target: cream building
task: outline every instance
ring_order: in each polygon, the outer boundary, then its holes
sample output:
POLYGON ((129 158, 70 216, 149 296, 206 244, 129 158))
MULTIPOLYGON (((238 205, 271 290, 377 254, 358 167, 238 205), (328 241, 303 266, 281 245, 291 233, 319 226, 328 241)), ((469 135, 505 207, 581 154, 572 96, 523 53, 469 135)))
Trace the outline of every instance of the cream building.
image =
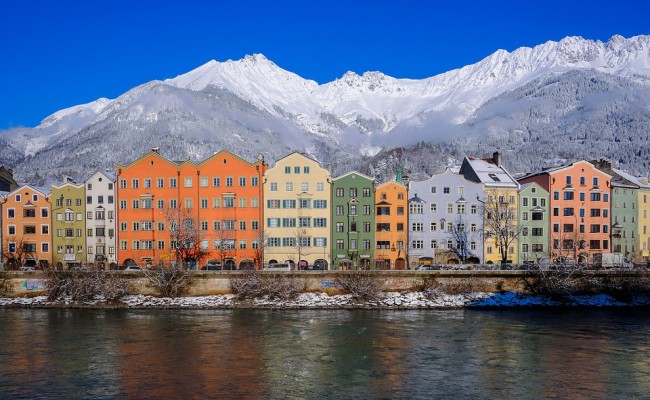
POLYGON ((330 235, 331 179, 330 172, 314 160, 300 153, 294 152, 277 161, 274 167, 267 170, 264 176, 264 234, 265 238, 264 255, 264 265, 275 262, 289 262, 294 269, 316 263, 323 264, 323 259, 330 267, 330 235))
POLYGON ((115 208, 116 203, 114 186, 115 178, 111 175, 106 174, 98 171, 85 181, 86 228, 86 263, 100 269, 108 269, 111 263, 117 264, 116 253, 116 238, 115 233, 116 229, 115 208))

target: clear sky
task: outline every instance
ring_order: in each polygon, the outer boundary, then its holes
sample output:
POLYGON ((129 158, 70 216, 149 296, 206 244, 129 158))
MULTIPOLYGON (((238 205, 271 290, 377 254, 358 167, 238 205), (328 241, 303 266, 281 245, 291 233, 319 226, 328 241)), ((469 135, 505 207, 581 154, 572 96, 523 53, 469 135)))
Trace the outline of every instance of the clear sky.
POLYGON ((35 126, 54 111, 102 98, 114 98, 134 87, 152 80, 171 78, 191 70, 212 59, 219 61, 240 59, 247 54, 261 53, 281 67, 306 78, 325 83, 340 77, 348 70, 356 72, 379 71, 397 78, 425 78, 478 61, 499 49, 511 51, 522 46, 532 46, 571 35, 605 41, 616 33, 627 37, 650 33, 650 0, 586 1, 555 0, 498 2, 438 1, 292 0, 288 1, 102 0, 0 0, 0 130, 20 126, 35 126))

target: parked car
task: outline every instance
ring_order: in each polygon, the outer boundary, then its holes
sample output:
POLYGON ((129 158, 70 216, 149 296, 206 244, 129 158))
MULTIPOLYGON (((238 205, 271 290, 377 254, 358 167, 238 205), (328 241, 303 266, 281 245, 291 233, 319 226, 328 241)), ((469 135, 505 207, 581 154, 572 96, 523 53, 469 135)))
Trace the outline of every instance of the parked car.
POLYGON ((129 266, 125 266, 124 270, 127 271, 140 271, 143 269, 139 266, 135 265, 127 265, 129 266))
POLYGON ((326 270, 326 266, 322 265, 315 264, 311 265, 306 265, 306 266, 299 268, 302 270, 326 270))
POLYGON ((435 270, 434 266, 426 264, 421 264, 414 269, 419 270, 435 270))
POLYGON ((36 271, 36 267, 30 266, 23 266, 19 267, 18 271, 36 271))
POLYGON ((219 271, 223 269, 222 265, 218 260, 214 259, 211 259, 207 261, 206 265, 200 268, 200 270, 205 271, 219 271))
POLYGON ((292 266, 288 263, 272 263, 265 267, 264 270, 283 271, 290 271, 292 266))

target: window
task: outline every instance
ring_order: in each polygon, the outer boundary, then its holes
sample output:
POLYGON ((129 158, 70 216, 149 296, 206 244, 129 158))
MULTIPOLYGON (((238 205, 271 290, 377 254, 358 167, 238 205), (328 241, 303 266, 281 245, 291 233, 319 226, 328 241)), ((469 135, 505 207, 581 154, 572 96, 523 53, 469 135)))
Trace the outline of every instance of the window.
POLYGON ((192 177, 185 177, 184 180, 184 187, 189 188, 191 188, 193 185, 193 181, 192 177))
POLYGON ((420 203, 411 203, 409 206, 409 213, 412 214, 423 214, 423 205, 420 203))
POLYGON ((300 217, 299 220, 299 227, 310 227, 310 225, 311 219, 308 217, 300 217))
POLYGON ((593 177, 592 182, 593 182, 593 186, 597 187, 598 185, 598 177, 593 177))
POLYGON ((416 249, 423 249, 424 247, 423 240, 413 240, 411 243, 411 248, 416 249))
POLYGON ((311 201, 308 199, 303 199, 299 200, 299 208, 303 209, 307 209, 311 208, 311 201))
POLYGON ((336 192, 336 197, 343 197, 344 195, 344 188, 336 188, 335 194, 336 192))
POLYGON ((317 191, 324 191, 324 183, 322 182, 318 182, 316 185, 317 191))
POLYGON ((450 194, 451 192, 451 188, 449 187, 443 187, 443 194, 450 194))
POLYGON ((232 187, 233 185, 233 178, 231 177, 226 177, 226 187, 232 187))
POLYGON ((296 227, 296 218, 282 218, 282 227, 287 227, 289 228, 296 227))
POLYGON ((169 183, 170 181, 169 187, 172 188, 176 188, 177 186, 177 178, 170 178, 169 183))
POLYGON ((208 187, 208 177, 200 177, 200 187, 208 187))
POLYGON ((564 191, 564 200, 574 200, 574 192, 572 191, 564 191))
POLYGON ((30 226, 24 226, 24 233, 27 234, 35 234, 36 232, 36 227, 34 226, 28 225, 30 226))
POLYGON ((310 167, 308 166, 304 166, 303 169, 303 173, 308 174, 310 173, 310 167))
POLYGON ((156 180, 157 184, 157 188, 163 188, 164 186, 164 179, 162 178, 157 178, 156 180))
POLYGON ((364 188, 363 187, 362 192, 363 197, 370 197, 371 195, 371 189, 369 188, 364 188))
POLYGON ((543 236, 543 228, 532 228, 532 236, 543 236))
POLYGON ((327 227, 327 219, 325 218, 314 218, 313 223, 314 221, 314 227, 318 227, 323 228, 327 227))
POLYGON ((308 192, 309 190, 309 184, 306 182, 302 182, 301 185, 301 191, 304 192, 308 192))
POLYGON ((424 230, 423 227, 423 223, 418 222, 414 222, 413 224, 412 222, 412 228, 411 230, 415 232, 421 232, 424 230))
POLYGON ((313 208, 318 209, 323 209, 327 208, 327 200, 314 200, 313 204, 313 208))

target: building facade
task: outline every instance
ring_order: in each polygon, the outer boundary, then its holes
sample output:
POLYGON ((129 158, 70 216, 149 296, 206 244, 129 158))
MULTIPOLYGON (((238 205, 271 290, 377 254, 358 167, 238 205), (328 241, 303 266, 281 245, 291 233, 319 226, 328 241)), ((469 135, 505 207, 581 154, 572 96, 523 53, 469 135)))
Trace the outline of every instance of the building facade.
POLYGON ((259 267, 261 247, 259 241, 262 234, 261 215, 262 192, 260 182, 266 167, 263 157, 255 163, 250 163, 227 151, 222 151, 197 164, 188 161, 176 162, 166 159, 155 149, 127 165, 116 165, 117 229, 118 257, 120 263, 133 262, 144 266, 156 264, 182 264, 185 268, 196 269, 206 259, 218 259, 226 269, 235 269, 241 265, 251 268, 259 267))
POLYGON ((85 195, 84 184, 77 184, 73 182, 67 182, 59 185, 52 185, 50 198, 52 199, 52 262, 55 267, 62 268, 80 267, 86 263, 86 233, 85 210, 85 195))
POLYGON ((470 181, 448 168, 444 172, 422 181, 410 181, 409 192, 412 197, 409 200, 409 259, 411 267, 421 264, 433 263, 440 264, 483 263, 483 239, 482 235, 483 219, 480 209, 479 199, 484 198, 483 184, 470 181))
POLYGON ((110 266, 116 267, 119 262, 116 251, 116 212, 115 179, 113 175, 100 172, 96 172, 84 182, 85 187, 86 227, 86 264, 97 269, 106 269, 110 266))
POLYGON ((549 193, 536 183, 532 182, 521 185, 518 200, 519 225, 521 229, 519 240, 520 248, 520 263, 548 263, 550 258, 549 211, 549 193))
POLYGON ((356 172, 351 172, 334 179, 333 178, 331 206, 332 214, 331 220, 332 256, 332 269, 369 269, 374 251, 374 227, 375 223, 374 212, 375 195, 374 190, 375 179, 356 172))
POLYGON ((2 197, 3 225, 3 257, 8 270, 16 269, 24 265, 44 268, 50 265, 52 255, 51 250, 51 228, 49 194, 47 190, 34 188, 28 185, 24 185, 2 197))
POLYGON ((459 173, 469 180, 484 185, 484 198, 480 200, 483 220, 484 263, 518 263, 518 242, 521 231, 518 222, 517 200, 519 188, 519 184, 503 166, 501 152, 497 151, 489 158, 479 159, 465 156, 459 173))
POLYGON ((549 218, 551 247, 550 253, 552 261, 556 262, 571 261, 582 264, 593 262, 593 255, 611 252, 610 231, 611 224, 610 209, 610 198, 611 176, 599 170, 592 164, 586 161, 578 161, 569 165, 551 168, 520 178, 520 183, 537 183, 545 190, 549 192, 551 213, 549 218))
POLYGON ((395 269, 400 270, 407 269, 408 255, 408 197, 407 184, 395 181, 390 181, 377 186, 375 194, 375 244, 374 265, 375 269, 395 269))
POLYGON ((331 233, 330 229, 331 219, 330 204, 332 183, 330 173, 327 169, 321 167, 318 162, 300 153, 294 152, 276 161, 275 167, 267 169, 264 179, 264 212, 266 244, 264 250, 265 264, 280 262, 288 262, 294 268, 300 268, 317 263, 323 266, 331 266, 330 253, 331 233))

